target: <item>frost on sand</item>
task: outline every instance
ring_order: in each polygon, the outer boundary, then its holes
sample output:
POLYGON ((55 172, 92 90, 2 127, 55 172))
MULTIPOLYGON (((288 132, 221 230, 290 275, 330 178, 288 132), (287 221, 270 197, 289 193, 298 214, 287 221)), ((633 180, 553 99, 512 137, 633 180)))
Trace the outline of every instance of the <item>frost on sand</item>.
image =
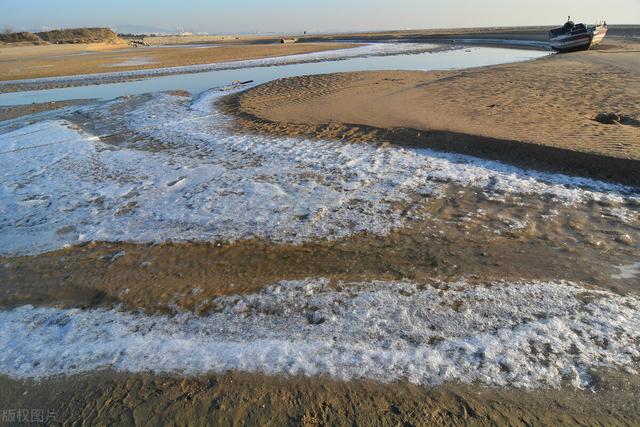
POLYGON ((313 280, 279 282, 257 294, 213 299, 214 313, 204 317, 182 312, 172 317, 101 309, 87 310, 22 307, 0 313, 0 373, 19 378, 36 378, 81 372, 103 368, 126 371, 180 372, 190 374, 227 371, 231 369, 272 374, 330 375, 339 379, 367 378, 382 381, 404 380, 424 385, 453 381, 525 388, 557 387, 566 381, 577 387, 589 387, 589 368, 614 367, 636 372, 640 358, 640 300, 603 291, 588 290, 566 282, 495 283, 490 286, 475 287, 463 282, 426 286, 405 282, 376 282, 329 285, 326 280, 313 280))
MULTIPOLYGON (((47 120, 0 134, 0 253, 9 255, 38 253, 92 240, 150 242, 173 240, 233 240, 257 237, 276 241, 299 242, 320 238, 332 239, 364 231, 382 236, 418 214, 413 209, 398 208, 399 204, 418 206, 415 200, 438 196, 448 184, 471 186, 488 193, 499 195, 535 194, 568 204, 601 199, 616 204, 638 196, 623 187, 590 180, 523 170, 498 163, 465 156, 405 148, 241 134, 229 130, 229 119, 213 106, 221 92, 211 91, 203 94, 195 100, 164 94, 153 95, 149 101, 133 108, 123 118, 128 131, 157 142, 159 149, 150 150, 111 145, 63 120, 47 120)), ((93 115, 108 121, 112 106, 129 101, 117 101, 97 108, 93 115)))

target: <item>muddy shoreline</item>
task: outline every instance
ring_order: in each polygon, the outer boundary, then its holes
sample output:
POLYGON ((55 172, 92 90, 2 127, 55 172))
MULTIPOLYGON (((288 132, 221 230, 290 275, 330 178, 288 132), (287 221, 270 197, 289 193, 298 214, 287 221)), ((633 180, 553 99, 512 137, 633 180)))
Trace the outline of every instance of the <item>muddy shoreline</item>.
POLYGON ((640 421, 640 408, 636 397, 640 391, 638 379, 615 371, 603 371, 598 374, 597 392, 567 388, 556 390, 519 390, 450 384, 425 388, 405 383, 382 384, 365 380, 342 382, 325 377, 286 377, 236 372, 198 377, 185 377, 172 375, 133 374, 104 371, 91 374, 49 379, 40 382, 16 380, 0 376, 0 404, 9 409, 39 408, 55 419, 53 425, 70 425, 74 423, 155 425, 168 422, 195 425, 215 424, 236 425, 249 423, 264 425, 395 425, 399 423, 413 425, 469 425, 478 426, 497 425, 634 425, 640 421))

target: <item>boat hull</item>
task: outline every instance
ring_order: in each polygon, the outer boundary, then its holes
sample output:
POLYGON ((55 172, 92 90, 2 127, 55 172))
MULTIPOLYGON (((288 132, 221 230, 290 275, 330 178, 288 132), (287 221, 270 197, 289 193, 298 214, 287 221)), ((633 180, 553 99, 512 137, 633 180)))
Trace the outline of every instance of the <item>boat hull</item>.
POLYGON ((602 27, 597 29, 596 29, 593 34, 591 45, 590 47, 600 44, 606 36, 608 29, 607 27, 602 27))
POLYGON ((575 51, 586 50, 601 43, 607 32, 607 27, 599 27, 584 33, 572 35, 563 35, 555 38, 551 38, 549 42, 553 49, 559 52, 571 52, 575 51))

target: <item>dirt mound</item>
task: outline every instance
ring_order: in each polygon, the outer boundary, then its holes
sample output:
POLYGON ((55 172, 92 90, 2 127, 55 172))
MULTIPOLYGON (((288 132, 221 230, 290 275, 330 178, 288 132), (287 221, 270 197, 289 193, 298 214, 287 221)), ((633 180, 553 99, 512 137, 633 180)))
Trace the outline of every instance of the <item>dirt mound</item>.
POLYGON ((92 43, 116 43, 120 41, 116 33, 107 28, 78 28, 74 29, 65 29, 34 33, 26 32, 7 32, 0 34, 0 42, 8 44, 14 43, 53 44, 69 44, 92 43))
POLYGON ((30 32, 5 32, 0 34, 0 43, 19 43, 28 42, 37 44, 42 43, 42 39, 30 32))
POLYGON ((46 42, 58 44, 71 43, 95 43, 99 42, 104 43, 115 42, 119 40, 117 34, 108 28, 78 28, 76 29, 55 30, 44 32, 36 33, 37 36, 46 42))

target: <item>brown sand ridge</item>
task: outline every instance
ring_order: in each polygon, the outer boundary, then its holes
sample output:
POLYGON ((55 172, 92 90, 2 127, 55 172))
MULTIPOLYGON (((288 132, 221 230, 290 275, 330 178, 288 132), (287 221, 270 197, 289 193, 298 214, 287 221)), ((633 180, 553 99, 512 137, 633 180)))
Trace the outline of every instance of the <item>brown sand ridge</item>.
POLYGON ((556 55, 536 61, 449 72, 386 71, 307 76, 273 81, 226 100, 226 109, 239 115, 245 128, 282 134, 300 134, 356 140, 384 140, 470 154, 505 161, 524 166, 608 179, 634 185, 640 184, 640 44, 617 40, 603 45, 602 49, 565 55, 556 55))

